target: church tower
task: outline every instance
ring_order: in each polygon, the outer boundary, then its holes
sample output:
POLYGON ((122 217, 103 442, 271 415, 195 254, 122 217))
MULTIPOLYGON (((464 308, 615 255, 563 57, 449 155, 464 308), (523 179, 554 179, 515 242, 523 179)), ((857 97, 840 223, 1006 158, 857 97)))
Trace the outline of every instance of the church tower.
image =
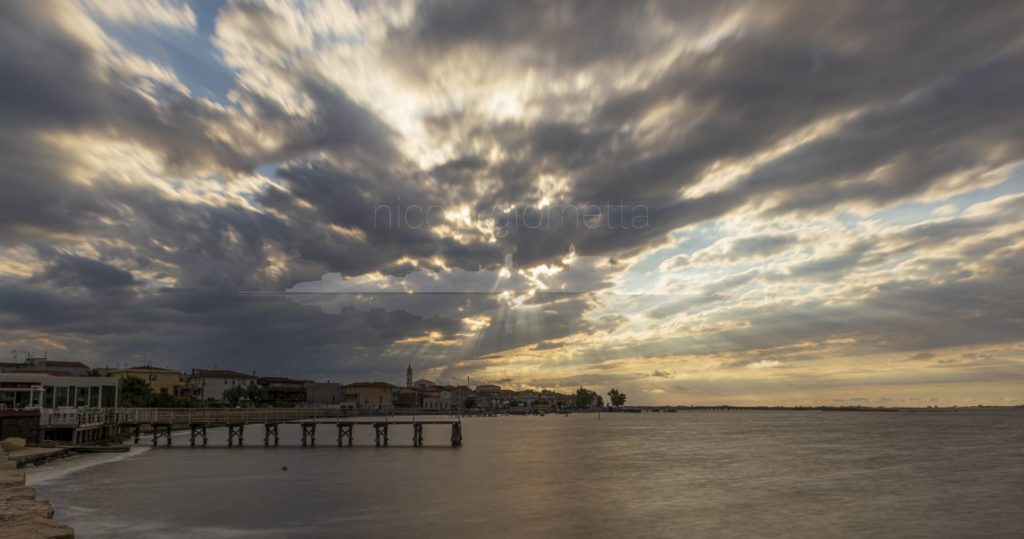
POLYGON ((407 367, 406 376, 406 387, 412 387, 413 383, 413 373, 412 369, 411 364, 407 367))

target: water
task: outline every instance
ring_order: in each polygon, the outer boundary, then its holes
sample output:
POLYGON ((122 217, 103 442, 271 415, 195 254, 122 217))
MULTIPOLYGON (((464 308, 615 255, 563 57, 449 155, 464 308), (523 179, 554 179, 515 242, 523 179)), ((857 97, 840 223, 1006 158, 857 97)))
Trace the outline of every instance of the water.
MULTIPOLYGON (((318 432, 319 447, 159 449, 111 462, 39 477, 38 493, 52 502, 61 521, 76 528, 79 537, 396 537, 754 537, 1023 537, 1024 528, 1024 410, 965 410, 945 413, 701 412, 486 418, 466 419, 464 447, 453 449, 447 445, 448 427, 426 426, 427 443, 437 447, 411 448, 411 427, 392 429, 392 448, 335 448, 333 427, 318 432)), ((298 426, 282 426, 282 442, 299 442, 298 426)), ((262 427, 247 428, 247 445, 260 445, 262 427)), ((372 444, 371 427, 357 427, 357 443, 372 444)), ((211 429, 211 443, 223 444, 227 433, 211 429)))

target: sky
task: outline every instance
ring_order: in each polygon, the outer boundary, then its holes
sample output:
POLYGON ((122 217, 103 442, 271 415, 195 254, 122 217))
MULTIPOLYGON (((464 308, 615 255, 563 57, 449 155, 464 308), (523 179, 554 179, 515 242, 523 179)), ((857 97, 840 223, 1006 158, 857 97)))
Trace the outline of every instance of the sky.
POLYGON ((158 0, 62 2, 0 1, 0 342, 20 358, 27 351, 100 367, 146 363, 180 369, 220 368, 305 379, 402 382, 409 363, 418 378, 524 389, 620 388, 630 404, 1003 405, 1024 403, 1024 33, 1024 4, 1008 2, 474 2, 179 2, 158 0))

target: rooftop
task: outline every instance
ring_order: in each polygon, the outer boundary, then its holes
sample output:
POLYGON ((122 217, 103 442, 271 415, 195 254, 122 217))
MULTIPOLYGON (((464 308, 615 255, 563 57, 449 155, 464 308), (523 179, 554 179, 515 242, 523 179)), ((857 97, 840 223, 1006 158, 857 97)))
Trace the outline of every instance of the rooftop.
POLYGON ((255 379, 256 376, 229 370, 209 369, 195 369, 193 375, 203 377, 228 378, 238 378, 255 379))
POLYGON ((119 368, 111 369, 107 372, 115 373, 113 372, 136 371, 157 371, 170 372, 177 373, 178 371, 171 369, 143 365, 141 366, 137 366, 125 368, 119 368))

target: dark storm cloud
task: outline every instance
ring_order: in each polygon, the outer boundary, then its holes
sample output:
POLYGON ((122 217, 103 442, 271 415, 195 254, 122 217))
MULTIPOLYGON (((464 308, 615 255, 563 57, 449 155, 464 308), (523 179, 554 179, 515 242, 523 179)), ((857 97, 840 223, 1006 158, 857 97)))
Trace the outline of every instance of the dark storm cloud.
POLYGON ((68 32, 59 22, 60 5, 46 2, 9 2, 0 7, 0 48, 6 52, 0 56, 0 70, 6 82, 0 90, 0 115, 6 126, 29 130, 43 129, 92 130, 135 140, 148 146, 165 157, 168 166, 179 168, 203 163, 214 164, 234 170, 248 170, 257 164, 243 149, 212 133, 211 126, 231 126, 228 112, 207 102, 194 99, 162 81, 147 79, 161 100, 157 105, 135 89, 145 78, 115 68, 113 52, 94 49, 94 44, 68 32))
MULTIPOLYGON (((675 8, 668 4, 640 2, 586 1, 533 3, 529 6, 481 1, 460 2, 442 1, 420 3, 411 27, 394 30, 389 37, 393 47, 391 52, 412 66, 463 48, 483 47, 495 54, 516 50, 526 52, 526 61, 540 65, 577 68, 596 63, 625 62, 641 57, 648 48, 666 40, 666 36, 654 36, 641 24, 666 15, 675 8)), ((714 20, 717 12, 727 11, 708 2, 691 4, 696 8, 683 17, 675 17, 681 31, 697 28, 714 20)))
POLYGON ((76 289, 52 282, 45 286, 36 279, 18 282, 7 279, 0 283, 0 313, 6 341, 37 345, 34 336, 65 340, 69 348, 62 352, 96 366, 138 362, 144 352, 154 361, 182 368, 220 366, 267 374, 306 374, 318 376, 348 376, 350 380, 369 372, 399 373, 401 364, 381 358, 384 350, 396 340, 435 331, 447 336, 459 329, 459 321, 438 317, 417 317, 401 311, 346 312, 336 316, 323 316, 318 310, 303 308, 277 298, 256 298, 196 289, 172 289, 116 295, 105 289, 76 289), (139 327, 148 328, 140 336, 139 327))
POLYGON ((131 272, 123 270, 102 262, 78 256, 58 254, 53 262, 40 277, 58 286, 82 286, 94 290, 109 290, 134 285, 136 281, 131 272))
MULTIPOLYGON (((1024 331, 1020 299, 1024 294, 1020 280, 1011 273, 1004 272, 986 278, 960 279, 940 284, 917 281, 893 282, 879 286, 874 294, 862 301, 848 304, 830 305, 824 302, 806 302, 798 306, 734 310, 729 313, 730 320, 744 321, 747 327, 722 331, 680 345, 679 352, 699 354, 767 350, 803 343, 817 343, 823 353, 829 339, 852 339, 853 344, 843 349, 848 354, 866 354, 940 349, 952 347, 1018 342, 1024 331)), ((1005 260, 1009 268, 1020 264, 1020 252, 1005 260)), ((799 357, 796 353, 788 354, 781 357, 799 357)))
MULTIPOLYGON (((831 208, 848 202, 883 206, 927 190, 944 178, 974 164, 994 168, 1017 161, 1022 114, 1013 114, 1022 90, 1018 33, 1024 14, 1020 6, 992 9, 990 5, 947 3, 899 3, 882 10, 856 3, 815 5, 779 2, 747 5, 752 17, 744 31, 725 36, 713 50, 679 54, 665 71, 639 90, 599 93, 596 110, 578 121, 473 129, 473 140, 489 136, 510 156, 489 172, 503 187, 491 195, 493 203, 505 203, 529 191, 539 173, 567 174, 574 184, 565 203, 611 203, 648 204, 652 212, 651 228, 645 231, 562 233, 556 242, 542 237, 518 242, 548 245, 557 252, 571 235, 588 254, 618 250, 657 240, 668 230, 725 214, 742 205, 775 199, 777 211, 831 208), (755 170, 734 189, 678 202, 679 189, 695 183, 709 165, 722 160, 746 158, 819 121, 850 114, 859 116, 833 133, 755 170), (656 112, 670 126, 654 141, 634 126, 656 112), (868 181, 874 170, 886 169, 881 179, 868 181)), ((469 49, 511 69, 546 66, 532 61, 536 55, 556 64, 558 69, 580 69, 589 65, 589 54, 608 62, 636 52, 642 43, 612 30, 651 16, 676 23, 680 14, 695 20, 714 20, 740 5, 688 6, 673 15, 664 5, 635 3, 602 11, 602 23, 588 20, 589 8, 555 2, 536 9, 487 9, 475 3, 427 3, 410 30, 399 32, 410 48, 401 51, 439 59, 469 49), (613 36, 599 44, 588 41, 596 35, 613 36)))

